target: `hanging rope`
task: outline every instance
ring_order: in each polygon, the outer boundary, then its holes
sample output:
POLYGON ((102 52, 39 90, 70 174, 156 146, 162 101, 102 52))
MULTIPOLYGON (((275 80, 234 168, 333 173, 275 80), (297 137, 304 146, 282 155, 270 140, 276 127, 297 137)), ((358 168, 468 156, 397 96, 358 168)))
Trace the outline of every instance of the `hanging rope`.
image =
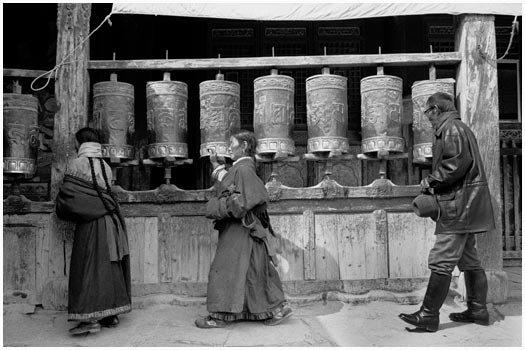
POLYGON ((76 61, 64 62, 70 56, 89 39, 91 35, 92 35, 98 30, 99 30, 106 21, 108 22, 110 26, 112 25, 110 17, 114 12, 110 12, 98 26, 90 33, 89 33, 87 37, 64 57, 61 62, 56 65, 53 69, 42 74, 33 80, 30 86, 33 91, 38 91, 42 90, 47 87, 54 73, 56 79, 59 68, 64 65, 69 64, 76 61), (36 88, 33 86, 36 81, 45 76, 45 75, 49 75, 46 84, 40 88, 36 88))
POLYGON ((518 26, 517 16, 515 16, 512 26, 512 30, 509 43, 507 48, 506 51, 503 56, 496 60, 498 61, 502 60, 508 54, 513 42, 514 35, 516 30, 518 26))
POLYGON ((499 61, 500 61, 506 57, 509 52, 512 45, 515 32, 517 29, 519 24, 517 20, 517 16, 515 16, 512 26, 512 29, 508 45, 506 51, 501 58, 491 58, 483 49, 480 43, 479 45, 478 43, 477 47, 480 57, 484 60, 490 65, 496 68, 499 61))

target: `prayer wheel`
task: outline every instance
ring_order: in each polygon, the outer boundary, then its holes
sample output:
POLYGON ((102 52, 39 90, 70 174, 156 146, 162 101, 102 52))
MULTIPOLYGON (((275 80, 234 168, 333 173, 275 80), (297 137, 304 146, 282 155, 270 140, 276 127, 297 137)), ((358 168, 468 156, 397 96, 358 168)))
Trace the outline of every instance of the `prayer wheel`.
POLYGON ((187 84, 183 82, 173 81, 169 80, 169 73, 165 73, 163 81, 149 82, 146 85, 147 107, 147 124, 149 144, 147 149, 149 158, 163 158, 165 157, 188 158, 187 131, 187 109, 188 89, 187 84))
POLYGON ((4 138, 3 161, 3 170, 4 174, 24 174, 29 176, 34 174, 36 170, 36 161, 38 142, 38 99, 31 95, 12 93, 5 93, 3 96, 3 118, 4 138))
POLYGON ((126 83, 117 81, 116 74, 111 74, 111 80, 94 84, 93 89, 94 102, 93 111, 94 128, 99 132, 101 140, 102 150, 102 156, 106 158, 112 158, 129 159, 133 158, 133 147, 130 146, 132 134, 134 133, 134 89, 133 85, 126 83))
POLYGON ((361 115, 362 153, 369 153, 382 151, 393 152, 403 152, 405 143, 402 133, 402 108, 403 104, 402 93, 402 79, 398 77, 386 75, 377 75, 364 78, 361 81, 361 115))
POLYGON ((454 97, 454 79, 439 79, 437 80, 427 80, 415 82, 412 86, 413 118, 413 136, 414 140, 413 151, 413 162, 418 163, 425 162, 425 158, 432 158, 432 140, 434 131, 430 122, 424 114, 427 100, 431 95, 437 92, 444 92, 454 97))
POLYGON ((272 74, 260 77, 254 80, 254 132, 258 141, 257 146, 257 154, 286 153, 293 156, 295 152, 295 145, 291 135, 293 129, 294 117, 294 79, 288 76, 278 75, 276 70, 272 70, 272 74))
POLYGON ((200 90, 200 125, 201 137, 200 156, 202 157, 210 155, 208 150, 213 149, 220 156, 230 157, 229 149, 230 137, 240 130, 240 84, 233 82, 224 80, 224 75, 217 73, 216 80, 212 80, 201 82, 199 86, 200 90))
POLYGON ((323 74, 312 76, 306 79, 307 122, 308 130, 308 135, 307 150, 309 153, 337 151, 344 153, 348 153, 349 149, 349 145, 347 137, 348 119, 347 90, 347 78, 341 76, 329 74, 328 68, 323 68, 323 74))

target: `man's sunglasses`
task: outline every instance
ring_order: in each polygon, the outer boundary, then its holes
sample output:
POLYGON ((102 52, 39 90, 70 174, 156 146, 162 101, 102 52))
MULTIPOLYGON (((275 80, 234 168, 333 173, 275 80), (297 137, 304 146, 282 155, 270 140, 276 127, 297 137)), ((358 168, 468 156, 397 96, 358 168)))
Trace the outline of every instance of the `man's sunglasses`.
POLYGON ((424 114, 426 114, 435 108, 437 108, 437 106, 433 105, 435 106, 431 106, 424 110, 424 114))

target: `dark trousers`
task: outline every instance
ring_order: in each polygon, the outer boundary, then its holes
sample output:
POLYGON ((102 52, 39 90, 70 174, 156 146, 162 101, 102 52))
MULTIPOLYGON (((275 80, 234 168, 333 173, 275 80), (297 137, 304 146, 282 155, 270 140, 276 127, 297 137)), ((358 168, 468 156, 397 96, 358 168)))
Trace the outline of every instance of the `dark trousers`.
POLYGON ((428 263, 429 269, 433 272, 440 274, 451 275, 456 264, 460 271, 475 270, 482 269, 476 247, 476 239, 475 234, 471 233, 465 234, 437 234, 435 243, 429 254, 428 263))

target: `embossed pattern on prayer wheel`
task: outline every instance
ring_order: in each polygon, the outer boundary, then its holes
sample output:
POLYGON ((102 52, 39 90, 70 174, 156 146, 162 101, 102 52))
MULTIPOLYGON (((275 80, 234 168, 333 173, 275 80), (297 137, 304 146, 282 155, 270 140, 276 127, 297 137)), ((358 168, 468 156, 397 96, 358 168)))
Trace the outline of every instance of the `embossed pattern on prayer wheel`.
POLYGON ((128 159, 133 158, 133 148, 131 145, 131 138, 134 131, 134 89, 133 85, 126 83, 112 80, 94 84, 93 89, 94 102, 93 111, 94 128, 99 132, 101 140, 103 158, 115 158, 128 159))
POLYGON ((348 119, 347 90, 347 78, 341 76, 329 74, 321 74, 306 78, 306 85, 307 115, 308 137, 307 149, 308 153, 338 151, 346 153, 350 150, 347 137, 348 119))
POLYGON ((254 132, 258 141, 257 148, 257 154, 265 154, 281 152, 291 155, 295 154, 295 145, 291 135, 292 134, 294 119, 294 79, 288 76, 273 74, 266 76, 260 77, 254 80, 254 132))
POLYGON ((414 139, 413 152, 413 161, 416 163, 424 161, 425 158, 432 158, 432 141, 434 130, 428 118, 424 115, 427 99, 433 94, 437 92, 444 92, 454 97, 454 79, 439 79, 437 80, 427 80, 415 82, 412 86, 413 116, 413 127, 412 125, 414 139))
POLYGON ((361 115, 362 153, 368 153, 380 151, 399 152, 404 152, 405 141, 402 135, 402 79, 398 77, 386 75, 377 75, 361 79, 361 115))
POLYGON ((4 130, 3 173, 34 175, 36 169, 36 159, 38 143, 38 99, 31 95, 11 93, 3 94, 3 126, 4 130))
POLYGON ((210 155, 208 149, 213 149, 220 156, 231 157, 228 150, 231 136, 240 130, 240 85, 237 83, 223 80, 223 74, 218 74, 216 80, 212 80, 201 82, 199 86, 200 90, 200 125, 201 137, 200 156, 202 157, 210 155))
POLYGON ((187 109, 188 89, 187 84, 182 82, 165 80, 166 81, 149 82, 146 84, 147 106, 147 124, 149 144, 148 147, 148 154, 149 158, 160 158, 167 157, 188 158, 187 131, 187 109))

